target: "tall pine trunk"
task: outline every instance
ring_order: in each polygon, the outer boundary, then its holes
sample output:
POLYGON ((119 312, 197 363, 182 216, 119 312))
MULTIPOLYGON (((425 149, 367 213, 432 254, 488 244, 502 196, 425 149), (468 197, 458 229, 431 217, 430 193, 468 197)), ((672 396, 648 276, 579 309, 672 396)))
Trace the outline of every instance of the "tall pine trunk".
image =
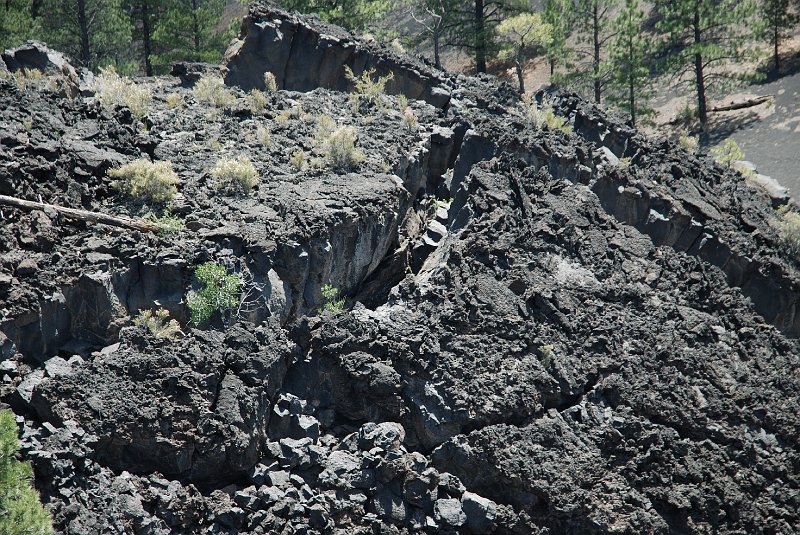
POLYGON ((599 4, 597 0, 593 1, 593 44, 594 48, 593 63, 593 75, 594 97, 595 103, 600 104, 601 102, 601 91, 600 68, 600 35, 599 4))
POLYGON ((780 73, 779 45, 780 33, 780 29, 777 23, 773 26, 773 31, 774 57, 775 69, 776 75, 780 73))
POLYGON ((525 91, 524 79, 523 66, 522 67, 523 59, 523 50, 521 46, 517 49, 517 52, 515 59, 515 65, 519 86, 519 91, 520 95, 524 95, 525 91))
POLYGON ((436 68, 440 69, 442 68, 440 58, 440 33, 441 31, 438 27, 434 29, 432 36, 434 48, 434 60, 436 68))
POLYGON ((485 25, 484 0, 475 0, 475 17, 474 21, 475 29, 475 46, 476 72, 481 73, 486 73, 486 61, 487 49, 485 29, 485 25))
POLYGON ((90 64, 89 37, 88 19, 87 18, 85 0, 77 0, 77 17, 79 26, 81 45, 81 62, 84 67, 89 68, 90 64))
MULTIPOLYGON (((698 112, 701 125, 701 135, 704 140, 707 136, 707 124, 708 120, 703 60, 702 53, 695 53, 695 65, 696 87, 698 102, 698 112)), ((702 41, 700 22, 699 3, 695 5, 693 25, 694 29, 694 41, 695 45, 700 45, 702 41)))
POLYGON ((150 12, 148 2, 148 0, 142 0, 141 7, 143 43, 144 53, 145 72, 147 76, 153 76, 153 71, 151 61, 152 51, 152 47, 150 21, 150 12))
POLYGON ((198 0, 192 0, 192 29, 194 49, 195 56, 195 60, 200 60, 200 30, 198 17, 197 12, 199 8, 198 0))

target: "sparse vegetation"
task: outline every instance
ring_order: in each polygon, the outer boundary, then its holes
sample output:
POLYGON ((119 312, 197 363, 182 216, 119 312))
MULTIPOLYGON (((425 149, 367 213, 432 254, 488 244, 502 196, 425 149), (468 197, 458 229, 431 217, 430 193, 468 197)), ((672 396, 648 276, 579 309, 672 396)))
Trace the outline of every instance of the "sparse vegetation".
POLYGON ((326 301, 321 308, 321 312, 329 311, 333 314, 337 314, 343 311, 344 307, 345 299, 337 299, 339 295, 339 289, 330 284, 326 284, 321 287, 321 292, 326 301))
POLYGON ((154 338, 158 339, 171 338, 179 334, 183 334, 178 323, 175 319, 170 319, 168 310, 161 308, 155 311, 149 310, 143 310, 133 321, 134 325, 145 328, 154 338))
POLYGON ((169 209, 165 209, 160 218, 151 212, 145 215, 144 219, 151 221, 159 227, 159 234, 163 236, 167 236, 180 233, 186 230, 186 226, 181 218, 170 213, 169 209))
POLYGON ((199 266, 195 271, 195 277, 202 288, 197 292, 191 291, 187 298, 187 305, 190 311, 191 322, 196 325, 207 323, 217 311, 224 312, 233 308, 239 304, 242 285, 242 279, 240 275, 235 273, 228 273, 227 269, 219 263, 208 262, 199 266))
POLYGON ((248 94, 246 98, 247 105, 250 110, 253 114, 259 114, 263 113, 267 105, 267 98, 265 93, 257 89, 252 89, 248 94))
POLYGON ((780 239, 789 251, 796 257, 800 257, 800 214, 792 210, 789 205, 783 205, 777 209, 778 218, 777 223, 780 239))
POLYGON ((417 130, 419 125, 418 120, 412 109, 408 106, 403 113, 403 124, 406 129, 411 130, 417 130))
POLYGON ((276 79, 273 73, 268 71, 264 75, 264 79, 266 91, 271 92, 277 92, 277 86, 276 79))
POLYGON ((271 134, 268 128, 267 128, 262 125, 258 125, 256 129, 255 136, 257 142, 264 147, 268 147, 271 143, 271 134))
POLYGON ((4 535, 46 535, 52 533, 52 522, 49 514, 40 502, 38 494, 31 484, 33 473, 30 463, 17 460, 16 456, 20 449, 17 425, 12 412, 3 409, 0 413, 0 533, 4 535))
POLYGON ((119 76, 113 67, 100 70, 100 74, 95 77, 94 88, 98 102, 105 108, 112 111, 118 106, 127 106, 134 116, 141 119, 146 115, 152 101, 152 93, 148 87, 137 84, 127 77, 119 76))
POLYGON ((169 109, 176 109, 183 110, 183 99, 180 94, 176 93, 170 93, 166 98, 166 104, 169 109))
POLYGON ((318 129, 317 137, 315 141, 321 152, 328 167, 339 170, 348 170, 353 168, 365 160, 365 154, 355 146, 357 138, 354 128, 347 126, 341 126, 325 135, 325 129, 318 129))
POLYGON ((235 102, 236 98, 232 92, 226 87, 222 78, 211 75, 203 75, 195 84, 192 90, 193 97, 200 102, 208 104, 218 108, 225 108, 230 106, 235 102))
POLYGON ((47 77, 40 69, 30 69, 24 68, 13 72, 13 77, 18 87, 25 89, 35 88, 39 86, 47 77))
POLYGON ((250 159, 243 154, 234 159, 223 158, 217 162, 210 172, 211 176, 215 178, 215 188, 234 191, 248 192, 258 184, 258 173, 250 159))
POLYGON ((146 159, 139 159, 108 171, 108 176, 115 179, 113 186, 119 190, 131 196, 146 202, 168 202, 177 192, 177 187, 180 183, 180 179, 173 169, 170 161, 152 162, 146 159))
POLYGON ((736 161, 744 159, 745 155, 733 138, 728 138, 722 145, 712 148, 711 152, 714 156, 717 163, 728 169, 732 169, 736 161))
POLYGON ((554 361, 555 351, 555 347, 551 344, 547 344, 539 346, 539 351, 542 365, 547 369, 551 368, 554 361))
POLYGON ((295 170, 299 172, 304 168, 306 159, 306 153, 302 150, 298 150, 291 154, 290 163, 295 170))
POLYGON ((695 136, 691 136, 687 131, 679 137, 679 143, 682 147, 688 151, 694 153, 698 151, 699 145, 699 139, 695 136))
POLYGON ((556 115, 553 106, 552 100, 546 97, 543 98, 541 104, 537 103, 532 97, 526 97, 525 100, 529 117, 533 122, 536 128, 546 128, 549 130, 557 130, 567 133, 572 132, 572 127, 566 123, 566 118, 556 115))
POLYGON ((387 83, 393 79, 394 75, 393 72, 386 76, 376 76, 376 69, 368 69, 363 71, 360 76, 355 76, 352 70, 349 66, 345 66, 345 76, 354 85, 354 92, 351 96, 351 101, 357 110, 362 102, 370 102, 376 104, 382 111, 384 107, 382 98, 385 94, 387 83))

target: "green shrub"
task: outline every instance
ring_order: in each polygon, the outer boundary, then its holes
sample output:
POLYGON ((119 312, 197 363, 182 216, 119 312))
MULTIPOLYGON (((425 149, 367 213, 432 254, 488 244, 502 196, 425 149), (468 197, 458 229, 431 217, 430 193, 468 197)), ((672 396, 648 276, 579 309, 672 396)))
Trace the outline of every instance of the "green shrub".
POLYGON ((199 266, 195 271, 195 277, 202 287, 198 292, 191 291, 186 299, 190 312, 191 323, 198 325, 208 322, 216 311, 224 312, 239 305, 242 286, 241 275, 234 273, 229 274, 224 266, 213 262, 208 262, 199 266))
POLYGON ((171 162, 152 162, 146 159, 140 159, 125 164, 118 168, 109 170, 107 176, 117 179, 113 184, 115 188, 141 200, 153 202, 167 202, 177 193, 177 185, 181 183, 178 175, 174 172, 171 162))
POLYGON ((800 256, 800 214, 791 210, 790 205, 784 205, 779 207, 777 212, 778 216, 777 224, 781 241, 792 254, 796 256, 800 256))
POLYGON ((333 169, 342 170, 347 170, 352 169, 365 160, 365 155, 355 146, 357 138, 355 131, 351 126, 342 126, 335 129, 326 135, 318 131, 318 135, 315 141, 321 152, 327 165, 333 169))
POLYGON ((208 74, 202 76, 195 84, 192 89, 192 93, 196 100, 220 108, 230 107, 236 99, 233 93, 226 87, 222 78, 208 74))
POLYGON ((169 207, 166 208, 160 217, 152 212, 147 213, 143 218, 154 223, 158 226, 159 234, 163 236, 168 236, 173 234, 177 234, 186 230, 186 225, 180 217, 171 214, 169 207))
POLYGON ((394 78, 393 72, 386 76, 379 77, 375 77, 376 72, 375 68, 364 70, 360 76, 355 76, 352 70, 349 66, 345 66, 345 76, 354 85, 354 92, 351 96, 351 101, 357 109, 362 101, 372 102, 379 106, 383 111, 384 108, 382 98, 384 96, 387 83, 394 78))
POLYGON ((249 192, 252 188, 258 184, 258 173, 251 161, 248 157, 241 155, 234 159, 223 158, 217 162, 210 172, 212 176, 216 179, 215 186, 218 189, 223 189, 231 191, 236 191, 249 192))
POLYGON ((727 169, 732 169, 735 161, 744 159, 745 154, 733 138, 728 138, 722 145, 712 148, 711 152, 715 157, 715 161, 717 162, 727 169))
POLYGON ((545 128, 549 130, 557 130, 567 133, 572 132, 572 127, 566 123, 566 118, 556 115, 554 109, 552 98, 548 96, 543 97, 541 104, 537 103, 531 94, 524 97, 525 111, 529 119, 533 122, 534 127, 539 128, 545 128))
POLYGON ((52 533, 52 522, 49 514, 40 502, 38 494, 30 483, 33 476, 32 468, 28 462, 20 462, 15 458, 20 448, 17 425, 11 411, 3 410, 0 414, 0 535, 43 535, 52 533))
POLYGON ((326 301, 320 311, 322 312, 328 311, 334 314, 342 312, 344 308, 345 299, 336 299, 339 295, 339 290, 335 287, 329 284, 326 284, 321 287, 321 292, 326 301))
POLYGON ((100 68, 100 74, 95 77, 94 86, 97 100, 105 108, 111 111, 117 106, 127 106, 133 115, 141 119, 146 115, 152 100, 152 94, 149 88, 145 86, 140 86, 127 77, 120 77, 112 66, 105 69, 100 68))
POLYGON ((145 310, 141 311, 138 317, 133 320, 134 325, 146 328, 152 336, 158 339, 166 338, 170 338, 182 333, 180 326, 175 319, 169 319, 169 312, 162 307, 154 312, 150 310, 145 310))

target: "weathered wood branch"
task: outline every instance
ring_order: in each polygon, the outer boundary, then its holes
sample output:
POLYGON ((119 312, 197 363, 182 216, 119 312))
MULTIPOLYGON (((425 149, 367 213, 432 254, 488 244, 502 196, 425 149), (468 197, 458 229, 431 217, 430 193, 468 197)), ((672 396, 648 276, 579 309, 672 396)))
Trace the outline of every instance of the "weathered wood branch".
POLYGON ((0 195, 0 206, 6 206, 19 208, 29 210, 39 210, 43 211, 52 210, 61 215, 67 218, 146 232, 158 233, 159 227, 157 224, 147 221, 139 219, 134 219, 122 216, 114 216, 107 214, 71 208, 40 202, 35 202, 4 195, 0 195))
POLYGON ((719 112, 730 111, 752 107, 762 104, 772 99, 773 95, 765 95, 727 105, 719 106, 710 109, 709 112, 719 112))

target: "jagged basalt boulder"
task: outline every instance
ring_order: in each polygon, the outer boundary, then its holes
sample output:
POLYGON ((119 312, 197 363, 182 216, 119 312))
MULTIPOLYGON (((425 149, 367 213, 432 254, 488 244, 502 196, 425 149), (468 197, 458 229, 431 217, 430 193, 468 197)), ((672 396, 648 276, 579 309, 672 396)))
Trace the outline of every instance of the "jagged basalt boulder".
POLYGON ((124 107, 106 111, 91 99, 73 99, 0 76, 0 193, 132 218, 161 210, 120 194, 107 175, 108 169, 139 158, 170 162, 182 180, 170 212, 187 226, 178 234, 160 235, 69 220, 53 212, 3 207, 0 228, 0 401, 18 413, 24 455, 33 462, 38 487, 60 533, 464 533, 792 533, 798 522, 800 395, 796 307, 799 263, 780 245, 771 198, 736 175, 667 142, 653 141, 573 95, 553 95, 554 111, 567 119, 567 131, 538 127, 512 87, 487 77, 452 76, 353 37, 318 20, 255 4, 225 62, 232 104, 211 110, 189 90, 194 78, 217 67, 182 65, 172 77, 136 80, 154 92, 144 123, 124 107), (201 326, 189 325, 188 293, 200 290, 194 269, 206 262, 218 263, 243 283, 237 304, 201 326), (409 129, 393 96, 354 115, 343 65, 395 75, 388 92, 406 94, 419 125, 409 129), (349 171, 328 168, 316 134, 332 124, 352 127, 364 160, 349 171), (248 193, 219 190, 210 171, 219 160, 245 154, 254 162, 258 182, 248 193), (181 327, 174 339, 131 323, 141 311, 164 309, 181 327), (274 72, 279 86, 259 107, 241 90, 260 86, 265 71, 274 72), (344 302, 325 307, 324 284, 334 286, 344 302))

